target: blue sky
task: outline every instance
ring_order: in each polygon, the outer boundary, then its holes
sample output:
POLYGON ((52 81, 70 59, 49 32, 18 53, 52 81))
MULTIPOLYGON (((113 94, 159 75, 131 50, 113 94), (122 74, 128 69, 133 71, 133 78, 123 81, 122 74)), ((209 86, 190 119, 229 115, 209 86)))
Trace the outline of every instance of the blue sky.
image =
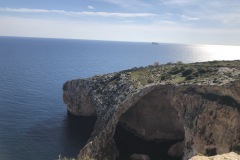
POLYGON ((146 0, 40 0, 0 0, 0 36, 13 36, 36 37, 66 38, 81 39, 108 40, 124 41, 163 42, 169 43, 214 44, 240 45, 240 0, 146 0))

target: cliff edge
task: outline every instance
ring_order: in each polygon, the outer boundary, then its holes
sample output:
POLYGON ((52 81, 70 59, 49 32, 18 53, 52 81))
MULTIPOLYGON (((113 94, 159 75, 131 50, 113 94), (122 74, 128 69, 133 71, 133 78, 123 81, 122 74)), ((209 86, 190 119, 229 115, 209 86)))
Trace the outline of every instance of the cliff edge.
POLYGON ((178 63, 176 64, 156 65, 145 67, 135 68, 119 72, 83 79, 79 79, 68 81, 63 85, 63 99, 70 113, 77 116, 97 116, 97 120, 95 124, 94 130, 88 142, 78 155, 78 159, 87 156, 99 160, 114 160, 118 157, 119 153, 114 137, 117 125, 120 125, 132 133, 145 140, 150 141, 164 142, 169 141, 179 141, 172 145, 168 151, 171 156, 181 157, 184 160, 186 160, 200 153, 211 156, 232 151, 240 154, 240 61, 213 61, 211 62, 206 62, 187 64, 178 63))

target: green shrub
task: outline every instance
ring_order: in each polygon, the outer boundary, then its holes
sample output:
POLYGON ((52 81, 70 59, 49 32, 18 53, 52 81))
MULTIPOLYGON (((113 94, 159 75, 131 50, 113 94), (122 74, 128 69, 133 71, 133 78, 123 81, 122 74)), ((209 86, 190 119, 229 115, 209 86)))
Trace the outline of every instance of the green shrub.
POLYGON ((195 76, 191 74, 187 76, 186 75, 186 80, 190 80, 195 79, 195 76))
POLYGON ((149 83, 153 83, 154 81, 152 79, 148 79, 147 83, 148 82, 149 83))
POLYGON ((171 71, 168 73, 173 74, 177 74, 183 71, 184 69, 184 67, 178 68, 180 67, 173 67, 171 71))
POLYGON ((205 68, 199 68, 198 71, 199 74, 204 74, 208 72, 209 71, 205 68))
POLYGON ((196 77, 200 76, 198 72, 194 72, 192 75, 195 77, 196 77))
POLYGON ((161 76, 161 80, 166 80, 170 78, 172 76, 168 74, 164 74, 161 76))
POLYGON ((193 74, 193 69, 187 69, 182 72, 182 76, 185 77, 191 74, 192 72, 193 74))

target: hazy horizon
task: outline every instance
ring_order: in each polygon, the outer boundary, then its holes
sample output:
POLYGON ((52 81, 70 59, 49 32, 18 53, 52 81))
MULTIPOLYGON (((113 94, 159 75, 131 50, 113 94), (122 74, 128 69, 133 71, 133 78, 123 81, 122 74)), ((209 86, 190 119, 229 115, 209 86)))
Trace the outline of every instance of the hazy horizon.
POLYGON ((92 40, 122 41, 135 42, 150 42, 169 43, 192 44, 233 45, 240 45, 240 9, 240 1, 232 0, 228 1, 218 0, 209 1, 205 0, 168 0, 170 1, 156 0, 100 0, 90 1, 84 0, 80 1, 74 0, 70 1, 64 0, 44 0, 40 1, 26 0, 19 1, 15 0, 9 1, 0 0, 0 36, 28 37, 47 38, 79 39, 92 40))

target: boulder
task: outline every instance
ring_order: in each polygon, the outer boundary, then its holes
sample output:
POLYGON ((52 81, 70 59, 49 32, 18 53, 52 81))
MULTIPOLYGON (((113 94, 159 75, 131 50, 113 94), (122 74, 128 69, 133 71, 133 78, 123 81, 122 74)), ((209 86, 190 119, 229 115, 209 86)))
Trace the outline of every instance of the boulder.
POLYGON ((184 140, 183 142, 179 142, 171 146, 169 150, 168 151, 168 155, 172 157, 182 158, 181 157, 183 156, 184 150, 184 140))

